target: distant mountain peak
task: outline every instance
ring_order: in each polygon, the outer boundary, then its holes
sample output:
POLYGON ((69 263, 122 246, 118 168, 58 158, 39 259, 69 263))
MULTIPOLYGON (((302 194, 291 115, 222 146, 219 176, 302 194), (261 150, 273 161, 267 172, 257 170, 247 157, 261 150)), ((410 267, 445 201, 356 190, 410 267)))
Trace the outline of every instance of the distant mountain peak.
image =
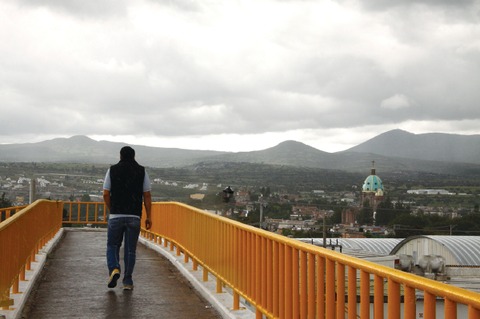
POLYGON ((68 140, 73 141, 90 142, 97 142, 97 141, 92 139, 87 136, 83 135, 75 135, 68 138, 67 138, 68 140))
POLYGON ((280 143, 276 146, 274 147, 296 147, 300 146, 302 147, 309 146, 301 142, 293 140, 287 140, 280 143))
POLYGON ((454 162, 461 163, 480 163, 480 135, 464 135, 441 133, 434 133, 416 134, 398 129, 395 129, 381 134, 365 142, 347 150, 347 152, 370 153, 384 156, 405 158, 434 161, 454 162))
POLYGON ((282 142, 275 146, 269 149, 286 149, 304 151, 308 150, 312 150, 316 152, 324 152, 313 147, 298 141, 292 140, 285 140, 287 141, 282 142))
POLYGON ((394 129, 389 131, 388 131, 381 134, 378 136, 385 135, 391 135, 395 134, 404 135, 416 135, 413 133, 409 132, 405 130, 399 129, 394 129))

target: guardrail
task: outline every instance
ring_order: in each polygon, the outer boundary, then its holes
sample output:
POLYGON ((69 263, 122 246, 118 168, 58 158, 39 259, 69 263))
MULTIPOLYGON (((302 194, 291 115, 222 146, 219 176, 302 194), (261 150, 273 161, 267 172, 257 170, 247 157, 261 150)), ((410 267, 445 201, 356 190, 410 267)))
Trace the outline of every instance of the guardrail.
POLYGON ((19 280, 25 280, 25 271, 30 270, 31 263, 35 261, 35 256, 39 251, 60 229, 62 225, 61 222, 63 203, 59 202, 43 200, 39 200, 25 208, 16 211, 16 213, 0 223, 0 307, 7 309, 14 303, 10 297, 10 293, 19 293, 19 280))
POLYGON ((12 207, 0 208, 0 222, 2 222, 7 219, 9 218, 19 211, 27 206, 28 205, 24 205, 22 206, 16 206, 12 207))
MULTIPOLYGON (((480 319, 480 294, 352 257, 326 249, 307 244, 259 229, 179 203, 164 203, 154 203, 152 207, 152 228, 148 231, 142 229, 142 235, 155 242, 167 246, 179 256, 183 254, 186 263, 191 262, 193 270, 197 270, 199 266, 203 268, 203 279, 207 281, 209 273, 216 277, 216 291, 220 293, 226 285, 233 291, 233 309, 239 309, 241 297, 256 308, 256 317, 260 319, 264 315, 270 318, 338 318, 412 319, 417 317, 417 302, 421 299, 424 319, 444 318, 457 319, 460 307, 466 308, 468 319, 480 319), (439 302, 443 305, 441 314, 436 312, 439 302)), ((0 224, 0 306, 7 307, 12 304, 8 296, 11 287, 13 294, 18 288, 18 280, 22 280, 22 274, 38 249, 57 232, 62 224, 106 224, 106 215, 103 203, 68 203, 45 201, 37 201, 0 224)))
POLYGON ((102 202, 64 202, 62 218, 62 222, 65 226, 80 225, 107 225, 107 210, 105 204, 102 202))
POLYGON ((239 301, 241 296, 256 308, 256 318, 262 318, 262 314, 270 318, 343 318, 408 319, 417 318, 417 300, 422 299, 424 319, 440 318, 442 314, 436 312, 437 303, 444 303, 443 318, 457 319, 458 305, 465 305, 469 319, 480 319, 480 294, 352 257, 326 249, 307 244, 265 231, 179 203, 154 203, 152 210, 152 227, 150 231, 143 231, 144 235, 154 241, 159 242, 176 250, 177 255, 184 254, 186 263, 191 259, 194 271, 200 264, 204 270, 203 277, 205 281, 209 272, 217 278, 217 292, 221 292, 223 284, 229 286, 234 294, 233 309, 239 309, 239 301))

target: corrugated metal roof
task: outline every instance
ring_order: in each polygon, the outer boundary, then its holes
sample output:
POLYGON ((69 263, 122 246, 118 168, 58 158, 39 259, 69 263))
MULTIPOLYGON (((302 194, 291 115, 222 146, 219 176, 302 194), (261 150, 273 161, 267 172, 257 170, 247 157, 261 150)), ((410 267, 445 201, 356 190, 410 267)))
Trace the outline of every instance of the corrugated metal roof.
MULTIPOLYGON (((361 252, 367 254, 372 254, 378 256, 385 256, 389 255, 393 248, 404 239, 396 238, 327 238, 326 241, 327 245, 341 245, 343 249, 353 252, 361 252)), ((323 238, 301 238, 300 241, 314 244, 318 246, 323 246, 323 238)))
MULTIPOLYGON (((353 255, 372 255, 381 256, 394 255, 405 245, 410 241, 424 238, 432 241, 444 247, 453 255, 456 260, 456 264, 466 266, 480 266, 480 236, 446 236, 421 235, 417 236, 412 236, 405 239, 389 238, 327 238, 326 245, 341 245, 345 253, 353 255)), ((323 246, 323 238, 301 238, 301 242, 311 243, 318 246, 323 246)))
POLYGON ((443 246, 448 249, 452 255, 456 258, 458 265, 470 265, 468 266, 480 265, 480 236, 443 236, 423 235, 418 236, 413 236, 406 239, 399 243, 391 252, 391 254, 395 254, 399 250, 407 243, 412 240, 427 238, 443 246))
POLYGON ((392 238, 342 238, 342 244, 346 247, 352 249, 372 252, 377 253, 383 255, 389 255, 391 251, 397 244, 404 239, 392 238))

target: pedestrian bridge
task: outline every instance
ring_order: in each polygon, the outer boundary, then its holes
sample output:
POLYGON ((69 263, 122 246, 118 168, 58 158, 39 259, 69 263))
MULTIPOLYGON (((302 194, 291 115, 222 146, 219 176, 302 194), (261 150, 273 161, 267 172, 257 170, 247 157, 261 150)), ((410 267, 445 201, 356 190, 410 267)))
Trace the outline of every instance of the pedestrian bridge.
POLYGON ((46 312, 35 317, 62 318, 74 311, 77 317, 141 317, 142 311, 145 317, 162 317, 162 311, 168 318, 344 318, 407 319, 422 318, 480 319, 480 294, 352 257, 333 251, 307 244, 259 229, 176 202, 162 202, 152 204, 152 228, 141 232, 143 246, 139 247, 138 260, 134 274, 136 287, 132 295, 106 289, 105 232, 84 229, 104 225, 107 218, 104 204, 38 200, 30 206, 0 209, 0 317, 11 318, 20 317, 23 305, 46 312), (39 263, 42 251, 58 241, 58 246, 47 259, 45 292, 31 294, 25 283, 31 280, 32 268, 39 263), (177 264, 187 271, 172 272, 172 264, 177 264), (37 295, 22 303, 18 302, 30 295, 37 295), (188 286, 196 288, 196 292, 189 291, 188 286), (153 250, 160 252, 169 262, 162 257, 153 250))

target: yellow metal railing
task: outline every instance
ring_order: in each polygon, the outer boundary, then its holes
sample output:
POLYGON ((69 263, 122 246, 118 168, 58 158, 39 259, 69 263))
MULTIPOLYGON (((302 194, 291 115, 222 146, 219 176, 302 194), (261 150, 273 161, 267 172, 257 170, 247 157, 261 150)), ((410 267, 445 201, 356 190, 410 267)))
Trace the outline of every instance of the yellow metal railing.
POLYGON ((22 206, 17 206, 4 208, 0 208, 0 222, 1 222, 9 218, 22 209, 26 207, 26 205, 22 206))
POLYGON ((209 272, 217 278, 217 292, 221 292, 223 284, 232 288, 234 295, 233 309, 239 309, 240 296, 255 306, 257 319, 263 314, 270 318, 338 318, 412 319, 417 318, 417 295, 423 296, 423 319, 437 319, 436 303, 444 302, 443 318, 457 319, 458 305, 465 305, 469 319, 480 319, 480 294, 352 257, 329 250, 303 243, 208 213, 180 203, 154 203, 152 213, 152 230, 143 234, 155 242, 162 241, 179 255, 184 254, 186 263, 191 259, 194 271, 200 264, 204 270, 203 279, 207 280, 209 272))
MULTIPOLYGON (((240 297, 246 300, 256 308, 256 317, 261 318, 263 314, 270 318, 337 318, 412 319, 417 317, 417 300, 420 295, 423 299, 422 312, 425 319, 441 317, 450 319, 463 318, 457 315, 459 307, 465 307, 469 319, 480 319, 480 294, 358 259, 271 233, 179 203, 154 203, 152 209, 152 227, 150 231, 142 230, 142 235, 151 240, 168 247, 179 256, 183 254, 186 263, 191 262, 193 270, 197 270, 200 265, 203 269, 203 279, 207 282, 209 273, 216 277, 216 291, 220 293, 225 285, 233 290, 233 310, 240 309, 240 297), (437 303, 443 303, 443 317, 437 311, 437 303)), ((8 291, 18 292, 18 284, 37 250, 57 232, 62 224, 106 224, 105 208, 103 203, 63 203, 48 201, 38 201, 0 224, 0 306, 7 307, 11 304, 8 291)))
POLYGON ((102 202, 65 202, 63 208, 63 214, 62 221, 64 225, 82 225, 86 224, 97 225, 106 225, 107 221, 107 210, 105 204, 102 202))
POLYGON ((7 309, 14 303, 10 297, 10 293, 19 293, 19 280, 25 280, 25 271, 30 270, 31 263, 35 261, 35 256, 38 252, 61 228, 61 216, 63 204, 59 202, 40 200, 29 206, 18 211, 12 216, 0 223, 0 307, 7 309))

